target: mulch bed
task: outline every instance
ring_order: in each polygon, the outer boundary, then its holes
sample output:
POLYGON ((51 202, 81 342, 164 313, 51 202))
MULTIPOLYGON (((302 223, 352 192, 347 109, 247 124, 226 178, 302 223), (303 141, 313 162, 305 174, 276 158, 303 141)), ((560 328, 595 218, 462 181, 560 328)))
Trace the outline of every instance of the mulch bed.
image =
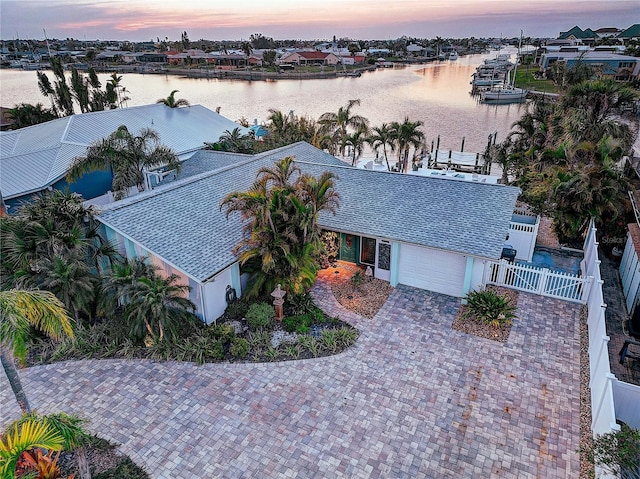
POLYGON ((349 279, 341 282, 332 284, 331 287, 332 292, 337 301, 345 308, 359 315, 370 319, 374 317, 387 300, 394 288, 388 282, 375 278, 365 278, 363 282, 356 287, 349 279))
MULTIPOLYGON (((468 334, 504 343, 506 343, 508 339, 511 330, 512 324, 504 325, 499 327, 495 327, 479 321, 472 317, 463 319, 463 315, 468 309, 468 305, 461 305, 455 318, 452 324, 452 329, 468 334)), ((518 295, 518 291, 512 289, 501 287, 489 286, 488 288, 492 289, 502 296, 505 296, 510 299, 512 304, 517 305, 518 295)))

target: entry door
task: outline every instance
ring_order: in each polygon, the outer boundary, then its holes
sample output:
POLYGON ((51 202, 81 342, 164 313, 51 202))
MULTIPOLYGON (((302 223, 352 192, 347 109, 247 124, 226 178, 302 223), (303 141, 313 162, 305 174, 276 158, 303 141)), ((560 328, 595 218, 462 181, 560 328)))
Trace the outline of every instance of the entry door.
POLYGON ((353 235, 351 234, 341 233, 340 259, 347 262, 358 263, 359 247, 359 236, 353 235))
POLYGON ((375 270, 375 277, 386 281, 390 281, 391 248, 391 245, 388 241, 380 240, 378 241, 377 256, 376 258, 377 262, 377 266, 375 270))

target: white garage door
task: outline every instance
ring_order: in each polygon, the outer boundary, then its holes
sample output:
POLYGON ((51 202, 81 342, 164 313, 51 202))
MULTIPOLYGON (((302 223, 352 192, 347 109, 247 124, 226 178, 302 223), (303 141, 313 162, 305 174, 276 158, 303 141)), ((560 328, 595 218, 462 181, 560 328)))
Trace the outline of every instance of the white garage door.
POLYGON ((411 245, 401 244, 400 250, 399 269, 398 279, 399 283, 427 290, 458 297, 462 297, 462 292, 466 266, 466 258, 458 254, 411 245))

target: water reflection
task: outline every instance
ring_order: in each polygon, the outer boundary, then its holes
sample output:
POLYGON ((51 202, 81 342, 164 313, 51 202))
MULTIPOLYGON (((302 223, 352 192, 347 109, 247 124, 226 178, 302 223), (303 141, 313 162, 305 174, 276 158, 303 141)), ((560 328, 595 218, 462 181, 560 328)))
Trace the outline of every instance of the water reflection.
MULTIPOLYGON (((498 131, 498 142, 508 134, 511 124, 519 118, 526 108, 523 104, 491 105, 479 103, 476 97, 470 95, 470 79, 475 67, 491 55, 462 57, 456 63, 448 61, 368 72, 357 78, 301 80, 254 81, 207 79, 191 79, 168 75, 148 75, 124 74, 122 82, 129 92, 129 106, 153 103, 166 96, 173 90, 180 90, 175 98, 186 98, 193 104, 201 104, 212 109, 220 106, 222 115, 235 120, 243 117, 249 120, 265 121, 270 108, 287 112, 294 110, 297 115, 307 115, 316 119, 324 112, 337 110, 351 99, 359 98, 362 104, 354 111, 370 119, 372 127, 385 122, 402 121, 406 115, 413 121, 423 121, 428 142, 440 135, 442 148, 459 148, 462 137, 466 138, 465 151, 482 151, 487 143, 487 135, 498 131)), ((36 73, 11 70, 0 70, 0 105, 10 107, 20 102, 48 104, 48 100, 41 95, 38 89, 36 73)), ((105 82, 109 75, 99 75, 105 82)))

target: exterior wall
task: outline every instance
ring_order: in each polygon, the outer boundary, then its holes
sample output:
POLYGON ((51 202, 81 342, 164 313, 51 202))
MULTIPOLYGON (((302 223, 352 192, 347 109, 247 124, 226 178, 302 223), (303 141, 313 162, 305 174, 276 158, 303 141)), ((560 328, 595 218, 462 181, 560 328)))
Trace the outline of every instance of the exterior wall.
POLYGON ((235 289, 239 298, 241 291, 239 267, 236 263, 205 283, 203 284, 171 265, 158 256, 106 226, 102 225, 103 231, 106 237, 122 255, 128 259, 141 258, 146 258, 148 262, 158 267, 158 273, 164 277, 174 274, 178 276, 178 284, 189 285, 191 289, 187 297, 196 305, 195 314, 208 323, 213 322, 223 314, 226 307, 226 288, 229 284, 235 289))
MULTIPOLYGON (((238 263, 223 271, 210 280, 200 286, 202 293, 204 310, 202 316, 207 323, 212 323, 223 314, 227 306, 226 299, 226 288, 233 285, 232 272, 233 268, 238 268, 238 263)), ((238 297, 241 291, 236 290, 238 297)))
POLYGON ((531 262, 535 247, 539 225, 539 217, 530 215, 518 214, 514 214, 509 229, 509 238, 505 242, 517 251, 516 259, 523 260, 527 262, 531 262))
MULTIPOLYGON (((103 195, 111 189, 112 181, 112 174, 108 171, 98 171, 85 174, 76 181, 70 184, 63 178, 52 184, 51 188, 62 191, 67 189, 73 193, 77 193, 83 196, 84 199, 91 199, 103 195)), ((9 214, 14 214, 20 205, 30 202, 35 197, 42 192, 33 193, 9 199, 4 199, 9 214)))
POLYGON ((637 254, 630 234, 628 232, 626 245, 619 268, 623 290, 626 300, 627 311, 632 315, 635 308, 639 301, 640 291, 640 262, 637 254))

